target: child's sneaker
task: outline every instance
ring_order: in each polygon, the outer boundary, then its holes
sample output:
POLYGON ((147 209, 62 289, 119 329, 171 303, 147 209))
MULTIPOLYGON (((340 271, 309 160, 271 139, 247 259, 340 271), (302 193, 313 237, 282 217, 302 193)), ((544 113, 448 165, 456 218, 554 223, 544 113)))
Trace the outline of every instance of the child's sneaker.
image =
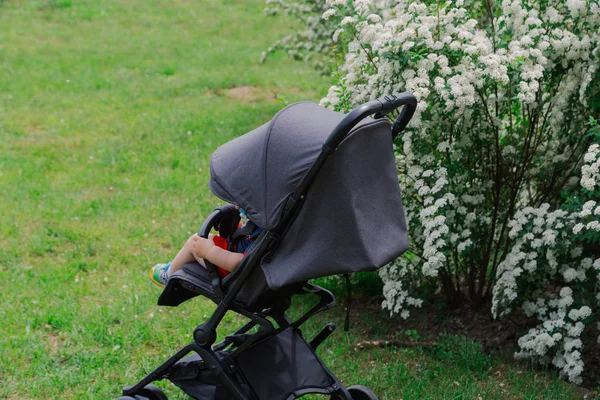
POLYGON ((161 287, 163 287, 167 284, 168 280, 168 276, 167 271, 171 264, 170 262, 166 264, 158 264, 151 268, 149 276, 152 282, 161 287))

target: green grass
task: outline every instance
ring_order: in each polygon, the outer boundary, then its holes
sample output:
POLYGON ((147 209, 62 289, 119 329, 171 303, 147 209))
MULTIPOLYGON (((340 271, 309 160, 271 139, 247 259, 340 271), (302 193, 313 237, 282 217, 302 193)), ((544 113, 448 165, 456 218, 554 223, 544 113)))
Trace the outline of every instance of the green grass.
MULTIPOLYGON (((326 92, 327 82, 307 66, 277 55, 265 64, 258 64, 261 51, 292 29, 287 19, 269 19, 262 15, 263 1, 121 1, 0 0, 0 273, 0 399, 116 399, 122 386, 133 383, 190 340, 194 327, 213 311, 213 304, 199 298, 174 309, 156 307, 158 292, 145 277, 151 264, 169 260, 218 202, 207 190, 209 156, 217 146, 265 122, 287 102, 305 99, 317 100, 326 92), (249 94, 237 96, 228 89, 250 85, 249 94)), ((363 315, 348 336, 339 332, 320 350, 325 362, 347 382, 370 385, 382 399, 415 398, 576 398, 574 389, 547 376, 489 360, 476 349, 463 355, 443 346, 433 353, 412 349, 378 349, 354 351, 354 342, 390 334, 377 315, 363 315)), ((306 332, 316 332, 327 318, 342 319, 340 308, 331 315, 310 322, 306 332)), ((240 323, 240 318, 230 314, 224 322, 224 332, 240 323)), ((183 398, 176 390, 168 389, 173 398, 183 398)))
MULTIPOLYGON (((345 300, 345 287, 328 286, 336 293, 340 305, 320 318, 308 321, 304 329, 306 337, 310 338, 320 330, 328 320, 334 321, 339 328, 324 344, 320 354, 330 368, 347 384, 359 383, 371 387, 381 400, 417 399, 579 399, 582 395, 574 387, 552 377, 552 372, 536 370, 527 364, 505 362, 502 358, 485 355, 480 344, 459 336, 443 335, 433 348, 379 347, 368 347, 361 349, 355 345, 367 340, 371 341, 383 338, 398 342, 422 341, 417 332, 402 329, 397 325, 398 321, 390 321, 384 312, 361 308, 357 305, 351 307, 352 313, 349 333, 343 332, 345 313, 342 306, 345 300)), ((332 285, 330 280, 325 285, 332 285)))

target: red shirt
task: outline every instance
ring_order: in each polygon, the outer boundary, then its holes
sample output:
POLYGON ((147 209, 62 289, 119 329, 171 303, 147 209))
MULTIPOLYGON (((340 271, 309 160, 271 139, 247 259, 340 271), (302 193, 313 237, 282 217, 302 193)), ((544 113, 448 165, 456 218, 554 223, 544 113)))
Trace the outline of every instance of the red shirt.
MULTIPOLYGON (((213 239, 213 243, 214 241, 215 245, 223 249, 228 250, 228 244, 226 239, 220 236, 214 236, 213 239)), ((229 274, 230 272, 222 268, 217 266, 219 273, 221 276, 223 278, 229 274)))

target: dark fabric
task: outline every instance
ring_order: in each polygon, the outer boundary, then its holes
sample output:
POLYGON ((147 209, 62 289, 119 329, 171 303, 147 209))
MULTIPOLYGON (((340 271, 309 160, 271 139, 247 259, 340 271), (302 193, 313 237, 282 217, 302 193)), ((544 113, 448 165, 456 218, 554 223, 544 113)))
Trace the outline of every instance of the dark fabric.
POLYGON ((274 293, 269 288, 266 282, 262 269, 258 265, 255 270, 251 273, 238 293, 235 298, 235 302, 240 306, 249 311, 261 311, 272 306, 273 304, 269 295, 274 293))
POLYGON ((233 205, 229 205, 227 206, 223 206, 219 208, 222 212, 220 218, 218 226, 219 235, 225 238, 229 238, 238 228, 240 220, 240 216, 239 211, 235 209, 233 205))
MULTIPOLYGON (((327 392, 333 391, 333 380, 319 359, 300 335, 298 331, 293 328, 289 328, 277 334, 251 346, 233 359, 241 375, 234 375, 233 379, 240 389, 250 397, 253 392, 258 400, 283 400, 302 389, 321 389, 327 392)), ((175 363, 170 372, 169 380, 195 399, 202 400, 230 400, 231 396, 214 378, 209 382, 202 378, 212 376, 202 372, 205 368, 198 354, 193 354, 175 363)), ((230 356, 225 350, 217 353, 220 358, 230 356)))
POLYGON ((247 268, 253 267, 252 271, 246 280, 235 298, 237 304, 249 310, 261 311, 265 306, 268 299, 264 295, 270 291, 265 279, 264 274, 260 266, 260 260, 261 254, 258 254, 262 241, 265 240, 266 235, 260 235, 248 250, 240 265, 229 275, 223 281, 224 291, 228 291, 231 284, 236 281, 239 275, 247 268), (258 305, 254 303, 259 299, 261 300, 258 305))
POLYGON ((298 390, 309 388, 327 388, 333 384, 331 377, 323 367, 320 361, 297 331, 291 327, 274 336, 269 338, 247 349, 238 356, 235 361, 246 380, 257 395, 258 399, 265 400, 272 400, 285 399, 298 390))
POLYGON ((265 203, 265 193, 263 185, 256 186, 257 182, 264 181, 263 166, 261 161, 265 158, 265 138, 270 124, 266 124, 219 147, 212 155, 210 168, 211 172, 211 179, 208 185, 214 194, 228 202, 238 205, 245 210, 249 218, 259 226, 266 227, 266 220, 264 216, 264 212, 259 214, 257 207, 265 203))
MULTIPOLYGON (((390 127, 388 121, 367 119, 355 128, 326 162, 307 195, 303 209, 269 262, 262 264, 267 283, 272 289, 318 277, 342 273, 377 269, 397 257, 409 247, 396 169, 390 127)), ((325 140, 345 115, 327 110, 313 103, 292 104, 279 112, 271 122, 220 147, 212 156, 210 189, 219 197, 242 207, 253 222, 264 228, 273 227, 279 220, 283 204, 318 156, 325 140)))
POLYGON ((346 139, 328 160, 317 177, 306 198, 303 208, 270 261, 262 265, 269 286, 274 289, 292 283, 329 275, 377 269, 399 256, 408 248, 408 238, 393 152, 391 135, 387 124, 375 123, 357 131, 346 139))
POLYGON ((166 286, 159 297, 157 305, 161 306, 176 306, 188 300, 201 294, 210 298, 213 294, 209 276, 207 270, 197 263, 185 264, 182 268, 171 276, 166 286))
MULTIPOLYGON (((181 389, 187 394, 197 400, 232 400, 231 394, 215 380, 214 382, 203 382, 198 376, 199 371, 202 367, 202 362, 199 354, 194 354, 177 362, 172 369, 175 373, 170 376, 169 380, 181 389)), ((241 378, 236 378, 236 383, 241 390, 249 396, 251 393, 249 388, 241 378)))
POLYGON ((333 112, 308 101, 290 105, 282 110, 268 123, 219 147, 211 156, 211 179, 208 185, 216 195, 228 202, 239 205, 253 222, 265 229, 271 228, 278 222, 280 211, 287 196, 294 191, 299 181, 318 156, 324 141, 333 129, 343 119, 344 114, 333 112))

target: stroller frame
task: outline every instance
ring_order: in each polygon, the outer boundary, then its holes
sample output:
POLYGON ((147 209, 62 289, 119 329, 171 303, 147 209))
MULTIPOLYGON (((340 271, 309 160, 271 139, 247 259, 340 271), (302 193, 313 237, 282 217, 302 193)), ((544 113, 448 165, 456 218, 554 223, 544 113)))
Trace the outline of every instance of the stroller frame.
MULTIPOLYGON (((301 209, 306 195, 317 174, 327 159, 357 124, 367 117, 381 118, 400 107, 404 106, 392 126, 393 138, 405 128, 416 109, 416 99, 410 92, 382 97, 361 105, 348 114, 335 128, 323 144, 319 156, 303 177, 294 193, 290 195, 285 204, 279 222, 274 228, 264 230, 236 270, 225 278, 221 278, 216 267, 205 259, 207 277, 202 281, 206 284, 199 286, 181 280, 177 283, 192 293, 180 302, 198 295, 206 296, 218 306, 209 319, 195 328, 192 342, 184 347, 136 384, 123 388, 123 396, 118 400, 160 400, 167 399, 166 395, 151 383, 158 380, 186 377, 220 386, 226 390, 228 397, 237 400, 273 400, 261 397, 239 377, 239 367, 236 363, 236 357, 244 351, 261 343, 291 335, 294 340, 306 344, 300 346, 307 355, 314 358, 320 365, 330 384, 309 385, 291 389, 286 399, 292 400, 309 393, 325 394, 336 400, 370 400, 377 399, 370 390, 361 386, 353 386, 346 388, 334 374, 326 368, 315 353, 317 348, 335 330, 335 325, 330 323, 308 343, 302 337, 300 326, 313 316, 336 305, 335 296, 326 289, 307 283, 289 285, 276 291, 269 290, 249 307, 244 307, 236 301, 236 297, 255 269, 260 266, 261 260, 275 250, 301 209), (229 309, 251 320, 216 344, 216 329, 229 309), (310 294, 319 297, 319 302, 294 322, 285 314, 291 304, 291 296, 310 294), (189 362, 180 361, 190 353, 196 353, 200 359, 189 362), (256 332, 251 334, 246 333, 256 327, 256 332)), ((238 211, 231 205, 217 208, 206 220, 198 232, 200 236, 207 238, 212 228, 218 228, 220 221, 238 211)), ((177 272, 165 289, 165 293, 176 280, 177 272)))

